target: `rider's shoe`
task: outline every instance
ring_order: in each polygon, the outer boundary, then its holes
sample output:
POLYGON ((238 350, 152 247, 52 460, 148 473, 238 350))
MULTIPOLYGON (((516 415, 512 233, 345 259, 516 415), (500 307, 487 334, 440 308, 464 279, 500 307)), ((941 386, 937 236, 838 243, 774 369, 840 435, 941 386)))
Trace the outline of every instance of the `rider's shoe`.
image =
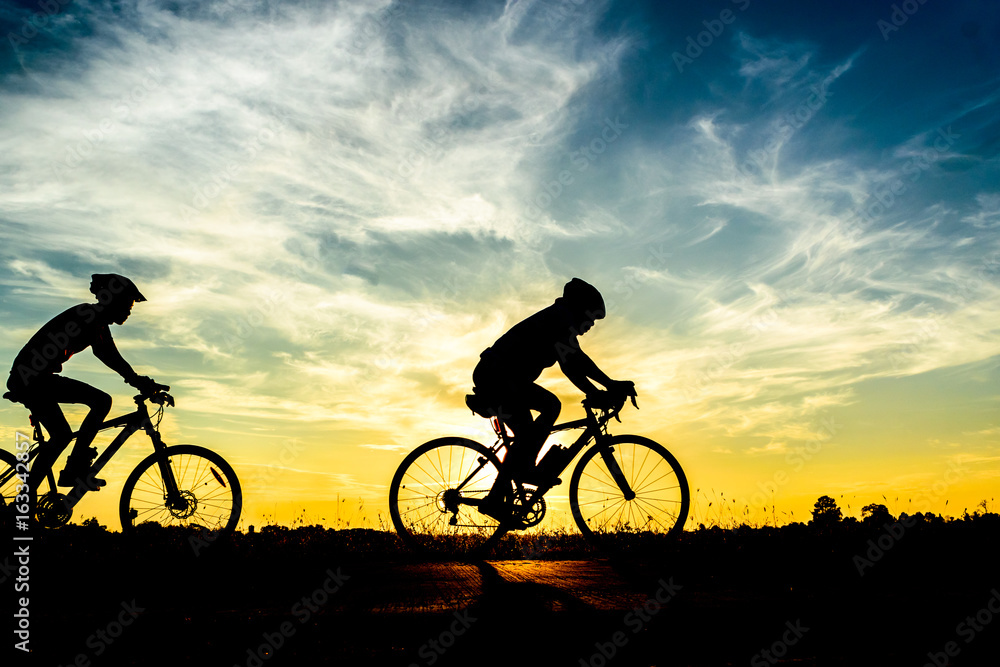
POLYGON ((82 481, 91 490, 96 491, 107 484, 106 480, 92 476, 89 471, 89 466, 77 469, 68 466, 60 473, 56 484, 61 487, 73 487, 82 481))
POLYGON ((82 452, 73 452, 67 459, 66 467, 60 472, 57 482, 57 486, 74 487, 82 480, 90 490, 98 490, 107 484, 106 480, 94 477, 90 471, 92 462, 97 454, 97 449, 92 447, 82 452))
POLYGON ((541 465, 530 465, 514 471, 512 474, 514 479, 524 484, 528 484, 534 486, 556 486, 561 484, 561 480, 552 476, 552 471, 541 465))
POLYGON ((479 512, 485 515, 495 519, 502 523, 508 523, 513 520, 511 506, 501 498, 491 498, 487 496, 478 507, 479 512))
POLYGON ((523 483, 537 487, 546 486, 554 487, 560 485, 563 481, 559 478, 554 478, 536 469, 516 477, 517 480, 523 483))

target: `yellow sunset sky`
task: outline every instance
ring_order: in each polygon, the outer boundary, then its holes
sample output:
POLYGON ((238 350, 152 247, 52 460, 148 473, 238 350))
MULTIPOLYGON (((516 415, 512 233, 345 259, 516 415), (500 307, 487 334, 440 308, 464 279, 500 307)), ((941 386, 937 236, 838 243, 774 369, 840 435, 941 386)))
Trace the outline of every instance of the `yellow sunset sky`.
MULTIPOLYGON (((231 461, 244 486, 243 525, 387 526, 388 481, 406 453, 432 437, 457 434, 492 443, 492 429, 463 404, 479 353, 512 325, 551 303, 574 275, 601 289, 610 314, 580 340, 584 349, 611 377, 636 381, 640 410, 627 409, 612 431, 653 437, 674 453, 688 474, 694 501, 689 525, 805 521, 818 495, 833 495, 847 516, 880 502, 894 512, 960 514, 995 495, 1000 473, 1000 267, 996 68, 998 11, 981 3, 928 3, 895 31, 887 8, 858 2, 819 10, 741 2, 692 7, 678 3, 272 3, 76 4, 32 37, 16 39, 0 64, 0 302, 4 325, 0 358, 11 360, 40 325, 66 308, 89 300, 90 273, 122 272, 148 297, 113 335, 134 369, 172 387, 177 403, 161 424, 167 442, 205 445, 231 461)), ((94 516, 115 530, 120 484, 150 446, 136 435, 104 472, 110 485, 77 506, 76 522, 94 516)), ((114 394, 116 413, 130 409, 132 390, 87 351, 72 358, 63 372, 114 394)), ((562 398, 564 419, 580 416, 580 393, 553 367, 539 381, 562 398)), ((28 421, 21 405, 0 404, 0 437, 8 451, 28 421)), ((564 526, 566 485, 554 489, 547 529, 564 526)), ((13 9, 5 19, 15 32, 23 17, 13 9)))

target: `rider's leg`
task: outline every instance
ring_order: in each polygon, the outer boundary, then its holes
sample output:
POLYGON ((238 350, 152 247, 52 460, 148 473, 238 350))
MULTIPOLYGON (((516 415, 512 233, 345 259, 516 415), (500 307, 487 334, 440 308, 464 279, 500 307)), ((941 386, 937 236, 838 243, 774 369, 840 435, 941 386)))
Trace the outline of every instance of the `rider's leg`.
POLYGON ((55 395, 57 402, 83 404, 90 409, 81 424, 71 456, 89 456, 88 450, 106 418, 110 412, 112 405, 112 399, 109 394, 85 383, 70 378, 60 377, 57 391, 55 395))
POLYGON ((509 423, 516 437, 512 449, 510 461, 513 472, 525 472, 533 469, 538 455, 549 435, 561 411, 561 403, 555 394, 536 384, 532 384, 521 392, 522 402, 512 413, 509 423), (539 413, 538 417, 533 419, 530 410, 534 410, 539 413))
MULTIPOLYGON (((533 384, 528 387, 519 388, 508 401, 499 406, 503 420, 515 437, 498 473, 496 481, 483 502, 486 507, 501 505, 505 503, 513 479, 533 469, 538 454, 549 434, 561 410, 561 404, 556 396, 538 385, 533 384), (539 412, 538 418, 532 418, 531 409, 539 412)), ((496 511, 487 511, 492 516, 498 516, 496 511)))
MULTIPOLYGON (((69 403, 84 404, 90 409, 80 426, 74 446, 67 460, 66 468, 60 475, 59 486, 74 486, 77 480, 85 475, 95 456, 90 446, 111 409, 112 401, 110 395, 92 386, 77 380, 56 375, 50 379, 47 388, 47 398, 58 403, 69 403)), ((104 480, 93 478, 93 484, 99 486, 104 484, 104 480)))
POLYGON ((49 435, 48 439, 40 449, 32 465, 29 480, 30 489, 38 490, 45 476, 69 442, 72 436, 72 430, 58 404, 52 401, 34 401, 28 404, 31 413, 49 435))

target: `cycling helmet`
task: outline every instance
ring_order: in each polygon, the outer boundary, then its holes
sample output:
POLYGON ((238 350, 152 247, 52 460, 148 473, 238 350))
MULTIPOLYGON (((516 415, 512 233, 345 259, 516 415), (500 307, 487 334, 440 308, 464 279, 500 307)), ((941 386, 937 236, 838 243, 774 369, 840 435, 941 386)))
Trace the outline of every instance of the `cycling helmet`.
POLYGON ((568 307, 581 314, 584 314, 593 319, 602 319, 605 315, 605 304, 600 292, 590 284, 578 278, 574 278, 564 286, 563 298, 568 307))
POLYGON ((118 274, 93 274, 90 289, 91 293, 100 298, 102 292, 110 296, 114 299, 121 297, 137 302, 141 302, 147 300, 139 291, 133 282, 129 279, 118 274))

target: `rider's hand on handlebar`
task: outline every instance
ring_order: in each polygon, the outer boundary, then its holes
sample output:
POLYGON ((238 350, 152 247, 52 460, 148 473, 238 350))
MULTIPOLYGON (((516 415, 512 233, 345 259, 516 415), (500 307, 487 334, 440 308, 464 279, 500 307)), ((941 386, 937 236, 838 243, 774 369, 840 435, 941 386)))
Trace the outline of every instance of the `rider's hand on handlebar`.
POLYGON ((610 412, 616 412, 616 419, 618 413, 630 397, 634 407, 638 408, 636 398, 637 394, 634 383, 630 381, 614 381, 604 390, 593 392, 586 397, 592 407, 610 412))
POLYGON ((634 382, 630 381, 612 381, 611 385, 607 388, 610 393, 620 395, 627 397, 636 397, 636 391, 634 382))
POLYGON ((144 395, 152 395, 159 391, 165 391, 169 389, 169 386, 157 383, 151 378, 147 376, 140 376, 136 375, 132 380, 128 381, 129 384, 137 389, 144 395))
POLYGON ((588 394, 586 398, 587 403, 593 408, 598 410, 611 411, 620 406, 624 401, 619 401, 617 396, 606 390, 598 390, 588 394))
POLYGON ((634 382, 630 381, 613 381, 612 385, 608 387, 609 392, 615 395, 622 397, 622 404, 624 404, 626 398, 630 398, 634 407, 638 408, 636 399, 637 395, 634 382))

